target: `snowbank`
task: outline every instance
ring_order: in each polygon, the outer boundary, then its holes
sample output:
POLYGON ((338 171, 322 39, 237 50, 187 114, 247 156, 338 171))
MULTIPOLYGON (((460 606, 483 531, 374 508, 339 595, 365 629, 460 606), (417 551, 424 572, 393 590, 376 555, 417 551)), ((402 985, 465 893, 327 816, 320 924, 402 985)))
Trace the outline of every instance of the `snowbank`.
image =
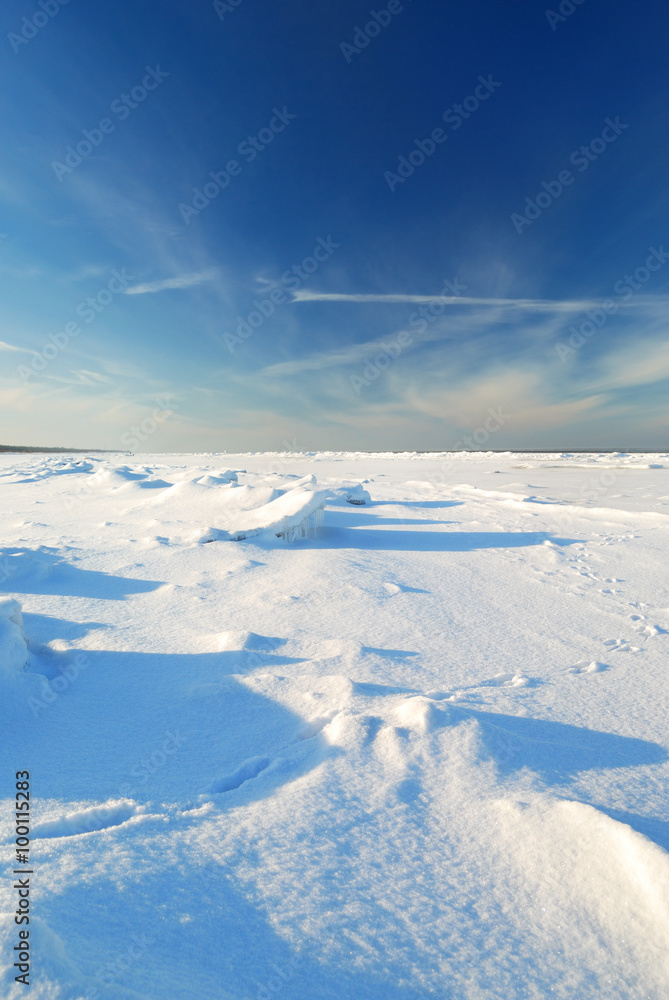
POLYGON ((289 541, 302 537, 306 537, 312 529, 322 522, 324 508, 330 495, 328 490, 315 491, 297 486, 260 507, 251 510, 239 511, 234 517, 228 518, 226 526, 218 528, 209 528, 201 538, 201 542, 229 540, 240 540, 257 535, 263 532, 270 532, 289 541))
POLYGON ((27 641, 23 632, 23 626, 21 605, 15 599, 0 599, 0 671, 23 671, 28 659, 28 652, 27 641))

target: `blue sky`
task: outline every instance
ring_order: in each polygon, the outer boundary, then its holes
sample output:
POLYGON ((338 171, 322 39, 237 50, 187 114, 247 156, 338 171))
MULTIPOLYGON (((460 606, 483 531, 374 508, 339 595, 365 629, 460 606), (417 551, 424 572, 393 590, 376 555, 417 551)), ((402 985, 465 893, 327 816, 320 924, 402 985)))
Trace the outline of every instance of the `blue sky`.
POLYGON ((153 450, 447 449, 460 447, 525 448, 667 448, 669 248, 666 40, 669 12, 659 0, 638 7, 566 0, 549 8, 530 2, 391 0, 391 4, 181 0, 95 5, 78 0, 5 0, 2 13, 1 107, 5 153, 0 171, 0 285, 3 301, 0 335, 0 442, 153 450))

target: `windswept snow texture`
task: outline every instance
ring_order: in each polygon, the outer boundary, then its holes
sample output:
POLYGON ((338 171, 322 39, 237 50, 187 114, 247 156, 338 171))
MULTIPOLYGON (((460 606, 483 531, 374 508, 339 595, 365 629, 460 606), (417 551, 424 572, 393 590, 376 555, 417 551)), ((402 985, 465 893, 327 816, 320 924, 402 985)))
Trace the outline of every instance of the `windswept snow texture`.
MULTIPOLYGON (((289 455, 0 457, 0 712, 3 794, 0 835, 7 870, 14 856, 13 774, 30 769, 33 879, 31 996, 38 1000, 192 1000, 425 1000, 657 1000, 669 996, 669 592, 669 455, 321 454, 289 455)), ((0 889, 0 995, 10 1000, 28 995, 14 980, 16 895, 7 876, 0 889)))

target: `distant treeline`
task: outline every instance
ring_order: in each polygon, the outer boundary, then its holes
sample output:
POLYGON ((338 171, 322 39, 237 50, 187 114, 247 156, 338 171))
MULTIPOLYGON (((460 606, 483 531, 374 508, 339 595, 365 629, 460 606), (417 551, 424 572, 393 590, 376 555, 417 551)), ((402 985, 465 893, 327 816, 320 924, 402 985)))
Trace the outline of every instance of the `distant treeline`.
POLYGON ((22 446, 18 446, 0 445, 0 453, 10 452, 23 453, 80 453, 101 452, 105 449, 86 449, 76 448, 54 447, 22 446))

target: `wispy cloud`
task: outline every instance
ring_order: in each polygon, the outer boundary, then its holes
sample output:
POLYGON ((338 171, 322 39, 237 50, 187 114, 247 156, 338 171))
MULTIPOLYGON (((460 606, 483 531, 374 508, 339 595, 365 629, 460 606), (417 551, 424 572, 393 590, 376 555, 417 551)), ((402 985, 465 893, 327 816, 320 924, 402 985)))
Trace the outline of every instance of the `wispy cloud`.
POLYGON ((111 269, 111 265, 93 264, 87 264, 81 266, 73 271, 65 273, 60 276, 61 280, 69 282, 77 282, 86 281, 90 278, 96 278, 106 276, 111 269))
MULTIPOLYGON (((529 312, 574 313, 601 306, 602 298, 566 300, 515 298, 470 297, 466 296, 419 295, 400 293, 379 294, 335 293, 323 293, 300 289, 293 293, 293 302, 347 302, 363 304, 371 303, 428 305, 438 303, 448 306, 460 307, 467 306, 506 308, 512 310, 524 310, 529 312)), ((669 299, 665 296, 638 296, 628 302, 618 301, 618 307, 635 308, 648 308, 660 305, 667 306, 669 299)))
POLYGON ((26 349, 16 346, 0 340, 0 350, 27 353, 26 349))
POLYGON ((445 366, 435 365, 431 374, 415 373, 406 386, 397 386, 397 393, 415 412, 424 413, 457 427, 475 427, 488 412, 489 407, 501 406, 507 412, 515 430, 529 431, 535 428, 546 429, 568 425, 585 414, 593 412, 606 401, 605 394, 590 391, 583 394, 577 390, 570 395, 566 394, 564 385, 555 386, 548 370, 526 363, 520 367, 508 367, 500 371, 496 364, 474 375, 467 376, 461 370, 454 379, 445 366))
POLYGON ((125 290, 125 294, 129 295, 148 294, 156 293, 167 290, 182 289, 198 285, 216 278, 218 272, 212 269, 207 271, 195 274, 183 275, 154 282, 131 286, 125 290))
POLYGON ((627 389, 649 385, 669 379, 669 346, 664 335, 659 341, 646 338, 624 345, 622 349, 613 351, 602 359, 595 383, 602 390, 627 389))
MULTIPOLYGON (((553 300, 549 299, 449 297, 402 294, 368 294, 313 293, 301 290, 294 293, 294 301, 402 304, 408 307, 441 303, 442 309, 438 312, 418 309, 413 315, 405 315, 404 322, 385 337, 317 352, 269 365, 261 370, 260 375, 272 378, 298 376, 304 373, 354 366, 371 360, 380 352, 387 352, 392 357, 402 356, 402 368, 417 347, 443 341, 459 342, 460 351, 471 351, 471 345, 483 340, 496 347, 517 355, 554 343, 556 337, 569 337, 569 324, 585 318, 588 310, 601 309, 602 299, 553 300), (391 347, 401 332, 409 338, 400 349, 391 347), (460 308, 456 314, 445 307, 460 308)), ((665 325, 669 296, 637 296, 627 301, 617 300, 617 308, 626 310, 626 320, 635 320, 635 313, 644 315, 644 327, 650 332, 665 325)), ((597 337, 597 353, 604 346, 597 337)), ((644 369, 652 372, 655 367, 651 364, 644 369)), ((428 369, 434 361, 427 361, 428 369)))
MULTIPOLYGON (((488 310, 469 310, 454 323, 443 317, 437 318, 425 329, 416 328, 410 325, 398 328, 385 337, 314 353, 268 366, 261 370, 260 374, 272 378, 298 375, 308 371, 316 372, 324 369, 343 368, 367 362, 381 352, 389 352, 391 357, 401 354, 405 357, 420 345, 449 340, 462 342, 470 337, 498 334, 504 321, 499 308, 488 310), (408 334, 409 340, 399 351, 391 346, 401 333, 408 334)), ((535 343, 550 341, 564 325, 564 317, 558 313, 546 311, 536 324, 526 324, 516 330, 517 337, 535 343)))
POLYGON ((277 377, 301 374, 306 371, 317 371, 325 368, 338 367, 343 367, 363 362, 369 358, 373 353, 380 351, 383 347, 383 341, 376 340, 327 351, 315 353, 306 357, 278 363, 268 366, 261 370, 260 374, 271 377, 277 377))
POLYGON ((52 375, 47 375, 46 378, 55 381, 66 384, 75 385, 85 385, 92 386, 101 383, 114 385, 113 380, 99 373, 85 369, 78 370, 72 370, 70 374, 74 376, 74 378, 52 375))
POLYGON ((595 300, 552 300, 542 299, 470 297, 464 296, 421 295, 400 293, 384 294, 367 294, 323 293, 304 290, 296 290, 292 301, 299 302, 331 301, 350 302, 363 304, 372 303, 428 305, 438 303, 459 307, 466 306, 486 306, 537 311, 575 311, 591 308, 599 303, 595 300))

